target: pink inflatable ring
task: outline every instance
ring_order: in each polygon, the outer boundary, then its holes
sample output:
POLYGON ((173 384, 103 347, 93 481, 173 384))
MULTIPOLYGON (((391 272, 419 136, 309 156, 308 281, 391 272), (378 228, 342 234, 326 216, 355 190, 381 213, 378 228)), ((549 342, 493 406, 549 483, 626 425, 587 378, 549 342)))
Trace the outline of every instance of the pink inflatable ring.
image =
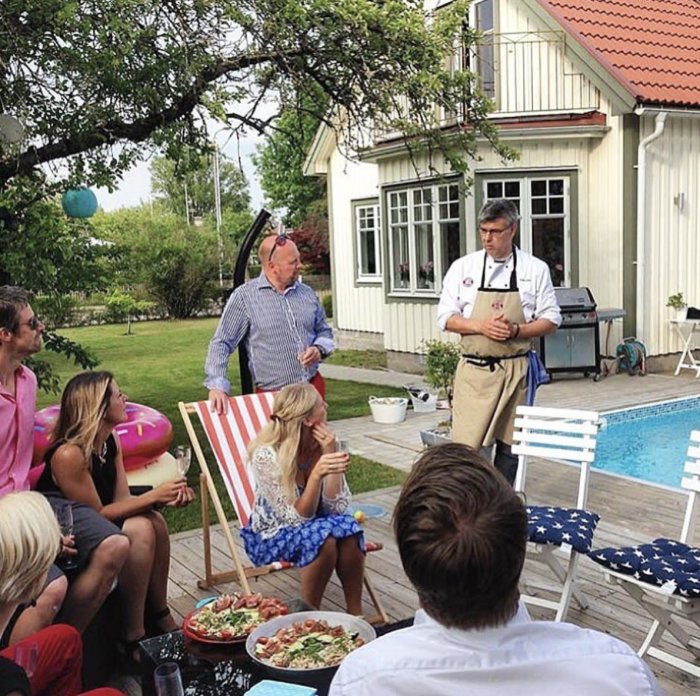
MULTIPOLYGON (((168 418, 162 413, 150 407, 128 401, 126 405, 127 420, 116 428, 123 451, 125 469, 129 471, 141 468, 149 464, 166 452, 172 441, 172 426, 168 418)), ((60 406, 52 405, 35 413, 33 465, 41 463, 45 454, 51 443, 49 435, 58 416, 60 406)))

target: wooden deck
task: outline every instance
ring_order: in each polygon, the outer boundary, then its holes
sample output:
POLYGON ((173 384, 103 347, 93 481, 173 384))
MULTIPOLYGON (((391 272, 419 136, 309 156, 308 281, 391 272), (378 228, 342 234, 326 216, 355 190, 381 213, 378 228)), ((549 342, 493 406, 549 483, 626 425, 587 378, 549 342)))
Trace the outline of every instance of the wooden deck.
MULTIPOLYGON (((687 497, 683 493, 593 471, 591 479, 588 507, 602 516, 594 541, 596 547, 637 543, 660 536, 679 536, 687 497)), ((700 381, 651 375, 646 378, 630 378, 621 374, 595 384, 590 380, 557 380, 538 395, 538 405, 606 410, 700 393, 700 381)), ((615 635, 637 650, 651 623, 621 589, 605 584, 601 568, 584 557, 579 566, 580 587, 589 598, 590 607, 583 612, 573 602, 568 615, 569 622, 615 635)), ((417 608, 417 598, 402 570, 391 527, 391 514, 400 489, 395 487, 357 496, 355 500, 380 505, 388 512, 384 517, 367 520, 365 527, 369 538, 384 543, 384 550, 368 557, 368 571, 392 621, 411 617, 417 608)), ((405 424, 391 427, 384 435, 378 426, 368 427, 366 418, 337 422, 337 433, 351 437, 352 452, 375 453, 377 460, 408 470, 420 447, 417 438, 418 428, 429 424, 425 417, 412 414, 405 424)), ((203 571, 203 549, 200 529, 172 535, 172 559, 169 590, 170 605, 179 618, 190 612, 198 599, 238 588, 235 584, 216 586, 204 591, 196 586, 203 571)), ((532 462, 528 472, 528 503, 574 504, 578 471, 566 465, 532 462)), ((664 692, 670 696, 681 696, 698 692, 699 680, 650 658, 648 662, 656 675, 664 692)), ((264 576, 253 582, 253 589, 286 599, 298 596, 298 574, 293 571, 264 576)), ((213 562, 216 570, 229 570, 232 566, 222 531, 213 527, 213 562)), ((333 577, 322 608, 342 610, 344 606, 339 582, 333 577)), ((115 684, 133 696, 140 695, 140 687, 132 680, 119 679, 115 684)), ((539 577, 539 570, 527 563, 523 579, 539 577)), ((551 618, 552 613, 533 607, 531 612, 535 618, 551 618)))

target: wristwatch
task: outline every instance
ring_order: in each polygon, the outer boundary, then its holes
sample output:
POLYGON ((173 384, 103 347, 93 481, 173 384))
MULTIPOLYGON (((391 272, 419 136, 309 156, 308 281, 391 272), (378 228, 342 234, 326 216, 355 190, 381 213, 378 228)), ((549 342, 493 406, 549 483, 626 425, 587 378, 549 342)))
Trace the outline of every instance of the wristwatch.
POLYGON ((322 360, 326 358, 327 357, 329 353, 323 347, 318 344, 314 344, 313 347, 317 348, 319 351, 322 360))

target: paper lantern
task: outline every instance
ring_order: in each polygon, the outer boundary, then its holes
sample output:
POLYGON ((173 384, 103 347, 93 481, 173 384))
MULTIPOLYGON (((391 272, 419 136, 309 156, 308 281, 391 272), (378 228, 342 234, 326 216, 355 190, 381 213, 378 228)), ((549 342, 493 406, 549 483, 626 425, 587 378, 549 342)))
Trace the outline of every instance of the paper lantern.
POLYGON ((93 216, 97 210, 98 205, 96 196, 92 190, 84 187, 70 189, 64 193, 62 199, 62 207, 67 216, 75 218, 87 218, 93 216))

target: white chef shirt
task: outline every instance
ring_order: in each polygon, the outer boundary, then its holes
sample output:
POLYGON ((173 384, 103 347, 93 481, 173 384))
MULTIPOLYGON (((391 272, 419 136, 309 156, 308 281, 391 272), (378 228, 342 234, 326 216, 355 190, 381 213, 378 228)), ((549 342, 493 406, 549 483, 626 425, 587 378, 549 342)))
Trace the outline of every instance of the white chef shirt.
MULTIPOLYGON (((469 319, 472 312, 478 290, 480 286, 486 252, 482 250, 467 255, 453 262, 444 278, 437 315, 437 322, 441 331, 445 331, 446 322, 451 315, 459 315, 469 319)), ((562 320, 547 264, 541 260, 516 248, 517 260, 516 277, 526 322, 542 318, 559 326, 562 320)), ((513 268, 513 254, 503 262, 498 262, 489 256, 486 262, 485 287, 490 288, 506 289, 510 287, 510 279, 513 268)))
POLYGON ((479 630, 446 629, 419 609, 414 626, 387 634, 358 649, 343 660, 331 685, 329 696, 356 696, 361 693, 377 696, 576 696, 661 696, 661 691, 651 671, 629 646, 617 639, 602 633, 559 622, 531 621, 522 603, 517 613, 504 627, 479 630))

